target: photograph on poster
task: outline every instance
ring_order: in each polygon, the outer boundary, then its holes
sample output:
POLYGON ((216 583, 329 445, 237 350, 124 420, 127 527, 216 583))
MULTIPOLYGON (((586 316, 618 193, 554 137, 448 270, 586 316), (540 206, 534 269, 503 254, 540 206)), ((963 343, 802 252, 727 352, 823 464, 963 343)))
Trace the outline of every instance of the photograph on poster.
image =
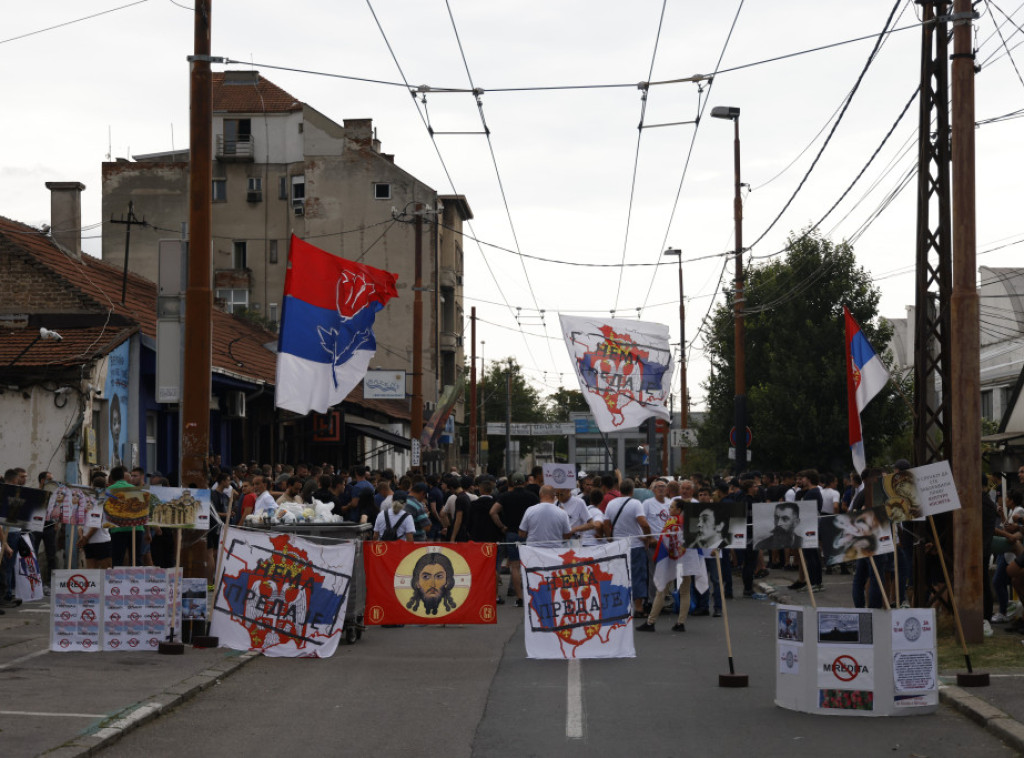
POLYGON ((853 710, 862 710, 869 711, 873 710, 873 692, 861 690, 820 689, 819 694, 819 708, 826 709, 853 710))
POLYGON ((753 531, 753 546, 755 550, 774 550, 818 547, 818 515, 815 501, 808 500, 799 502, 754 503, 752 507, 753 531))
POLYGON ((824 643, 862 644, 868 645, 873 643, 872 624, 872 618, 869 612, 818 611, 818 641, 824 643))
POLYGON ((803 642, 803 612, 800 610, 786 609, 778 609, 778 639, 799 642, 803 642))
POLYGON ((731 547, 742 549, 746 547, 746 507, 744 503, 722 502, 724 503, 684 503, 684 536, 687 547, 708 550, 731 547))
POLYGON ((819 521, 820 529, 820 543, 828 566, 873 556, 892 553, 894 549, 891 528, 885 506, 878 506, 874 508, 853 513, 822 517, 819 521))

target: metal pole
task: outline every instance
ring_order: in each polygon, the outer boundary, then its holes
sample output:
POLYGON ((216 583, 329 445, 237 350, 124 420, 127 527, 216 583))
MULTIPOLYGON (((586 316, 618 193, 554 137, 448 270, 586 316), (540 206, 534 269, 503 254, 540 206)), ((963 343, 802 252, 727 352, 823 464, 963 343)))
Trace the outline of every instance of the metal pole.
MULTIPOLYGON (((687 374, 687 360, 685 334, 685 314, 684 285, 681 250, 678 261, 679 297, 680 332, 680 380, 681 384, 680 397, 681 402, 680 415, 680 427, 681 431, 688 428, 688 397, 687 374)), ((684 475, 687 455, 687 447, 680 447, 680 468, 684 475)))
POLYGON ((734 335, 735 347, 735 441, 736 459, 735 472, 737 476, 746 469, 747 447, 746 431, 747 425, 745 382, 745 343, 744 312, 745 304, 743 262, 741 177, 740 167, 741 161, 739 127, 739 114, 734 119, 734 173, 735 183, 734 210, 735 236, 735 295, 734 299, 735 329, 734 335))
POLYGON ((477 472, 477 440, 478 436, 477 421, 477 381, 476 358, 476 309, 474 305, 471 309, 471 350, 470 395, 469 450, 469 466, 475 475, 477 472))
POLYGON ((953 284, 951 300, 951 358, 952 380, 956 390, 952 398, 952 469, 962 507, 954 513, 954 591, 962 617, 966 641, 976 643, 983 642, 982 607, 981 503, 978 495, 982 482, 980 430, 980 342, 979 299, 976 284, 976 264, 974 59, 972 36, 974 14, 970 0, 955 0, 953 19, 954 50, 951 68, 952 96, 953 284))
POLYGON ((512 472, 511 430, 511 392, 512 358, 508 359, 508 369, 506 379, 506 420, 505 443, 505 458, 506 476, 511 476, 512 472))
MULTIPOLYGON (((415 209, 414 244, 415 273, 413 311, 413 380, 411 418, 411 435, 413 440, 420 440, 422 436, 423 418, 423 345, 422 252, 423 210, 422 204, 417 204, 415 209)), ((425 452, 421 450, 421 466, 425 452)))
POLYGON ((210 70, 211 30, 211 0, 196 0, 194 16, 194 56, 191 62, 190 164, 190 207, 189 214, 190 242, 185 324, 185 364, 189 368, 184 373, 182 408, 182 455, 180 484, 192 487, 205 487, 208 483, 206 471, 209 436, 212 358, 211 222, 212 180, 212 78, 210 70))

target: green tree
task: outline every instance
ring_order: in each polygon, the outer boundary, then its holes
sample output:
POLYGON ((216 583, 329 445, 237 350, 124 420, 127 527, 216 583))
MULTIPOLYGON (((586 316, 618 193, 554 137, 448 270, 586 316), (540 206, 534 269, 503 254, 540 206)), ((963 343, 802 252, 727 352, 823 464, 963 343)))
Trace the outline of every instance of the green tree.
MULTIPOLYGON (((882 356, 893 331, 887 323, 876 321, 880 293, 865 270, 857 264, 851 245, 835 244, 813 231, 789 238, 785 259, 774 259, 748 269, 745 290, 745 363, 748 423, 752 431, 751 466, 763 470, 816 468, 842 472, 852 468, 848 437, 845 345, 844 302, 873 347, 882 356)), ((708 415, 699 433, 700 445, 712 449, 720 466, 727 463, 728 432, 734 422, 734 293, 729 293, 726 303, 715 308, 706 339, 706 349, 713 369, 704 385, 708 400, 708 415)), ((909 407, 899 393, 910 380, 895 376, 868 406, 862 418, 866 452, 870 463, 890 450, 910 425, 909 407)))
POLYGON ((580 390, 561 387, 549 396, 547 402, 547 414, 549 422, 569 422, 571 412, 589 412, 589 407, 583 394, 580 390))
MULTIPOLYGON (((505 422, 506 416, 508 380, 511 376, 511 422, 516 423, 527 423, 542 422, 546 420, 546 407, 538 391, 526 382, 519 364, 512 357, 491 363, 481 379, 478 390, 478 402, 483 405, 487 423, 505 422)), ((505 439, 503 435, 487 435, 488 445, 486 463, 488 471, 492 473, 505 472, 505 439)), ((534 447, 534 439, 530 437, 518 437, 521 453, 531 452, 534 447)))

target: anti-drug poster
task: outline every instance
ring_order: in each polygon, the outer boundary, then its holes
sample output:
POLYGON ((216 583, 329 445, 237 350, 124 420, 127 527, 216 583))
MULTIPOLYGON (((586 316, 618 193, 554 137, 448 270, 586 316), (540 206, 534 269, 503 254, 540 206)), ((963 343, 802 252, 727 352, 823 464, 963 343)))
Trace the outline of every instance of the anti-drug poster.
POLYGON ((232 649, 260 651, 265 655, 283 657, 330 657, 336 651, 342 632, 356 549, 352 543, 322 545, 289 534, 261 533, 229 528, 226 537, 222 573, 214 601, 211 634, 220 638, 221 645, 232 649))
POLYGON ((613 543, 573 549, 554 549, 521 545, 519 549, 525 600, 525 638, 527 657, 554 659, 635 657, 633 634, 629 550, 624 540, 613 543))
POLYGON ((174 570, 151 567, 119 567, 106 570, 103 597, 103 650, 108 651, 156 651, 161 641, 169 641, 172 619, 174 628, 174 640, 180 640, 180 604, 175 600, 181 588, 180 568, 176 586, 174 570))
POLYGON ((51 603, 51 631, 50 650, 58 652, 78 651, 95 652, 100 649, 100 617, 102 606, 103 570, 56 570, 52 572, 51 603))
POLYGON ((818 643, 817 662, 818 707, 822 709, 855 710, 873 710, 875 681, 872 614, 870 610, 832 609, 818 609, 816 614, 818 643))

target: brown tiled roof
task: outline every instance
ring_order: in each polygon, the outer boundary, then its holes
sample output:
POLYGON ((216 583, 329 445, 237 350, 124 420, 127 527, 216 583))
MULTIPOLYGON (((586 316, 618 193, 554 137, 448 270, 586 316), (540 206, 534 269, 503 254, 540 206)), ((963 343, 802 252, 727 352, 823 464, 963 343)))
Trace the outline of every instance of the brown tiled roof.
MULTIPOLYGON (((123 271, 87 254, 76 260, 60 250, 49 237, 32 227, 0 217, 0 243, 8 253, 26 255, 36 264, 43 266, 79 294, 83 313, 75 317, 63 315, 62 342, 39 341, 17 362, 17 366, 44 365, 66 362, 79 362, 105 353, 137 329, 151 338, 156 337, 156 283, 132 273, 128 273, 125 303, 121 303, 123 271), (76 327, 76 319, 84 328, 76 327)), ((274 383, 276 358, 263 344, 276 341, 276 335, 215 308, 212 315, 213 331, 213 366, 246 379, 274 383)), ((1 329, 0 366, 11 360, 39 334, 36 329, 1 329)))
MULTIPOLYGON (((212 81, 213 108, 215 112, 246 113, 259 113, 270 112, 283 113, 301 110, 302 104, 298 99, 257 74, 255 82, 232 81, 232 77, 222 73, 213 73, 212 81)), ((230 74, 248 73, 250 72, 226 72, 230 74)))

